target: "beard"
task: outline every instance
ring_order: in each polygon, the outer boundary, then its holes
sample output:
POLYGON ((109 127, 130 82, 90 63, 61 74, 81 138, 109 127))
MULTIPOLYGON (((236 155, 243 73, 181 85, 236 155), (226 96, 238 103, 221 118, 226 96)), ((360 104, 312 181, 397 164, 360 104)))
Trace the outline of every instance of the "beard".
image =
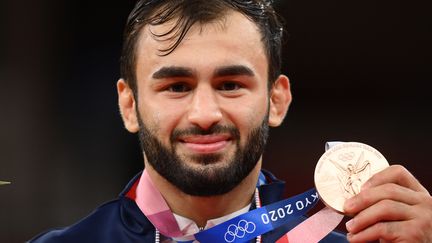
POLYGON ((145 154, 148 162, 160 175, 184 193, 194 196, 212 196, 224 194, 230 191, 239 184, 242 180, 248 176, 255 167, 263 152, 267 141, 269 128, 268 123, 268 113, 260 125, 252 129, 248 135, 244 146, 240 146, 240 131, 234 126, 213 125, 210 129, 203 130, 198 127, 194 127, 187 129, 173 131, 170 137, 170 146, 168 147, 162 144, 156 136, 154 131, 145 126, 141 119, 140 115, 138 112, 139 132, 139 136, 141 147, 145 154), (225 162, 221 162, 224 158, 223 154, 206 154, 190 156, 189 159, 198 162, 199 166, 191 166, 186 162, 187 158, 176 153, 175 148, 179 136, 190 135, 200 135, 217 134, 219 133, 226 133, 230 134, 232 139, 235 143, 235 152, 225 162))

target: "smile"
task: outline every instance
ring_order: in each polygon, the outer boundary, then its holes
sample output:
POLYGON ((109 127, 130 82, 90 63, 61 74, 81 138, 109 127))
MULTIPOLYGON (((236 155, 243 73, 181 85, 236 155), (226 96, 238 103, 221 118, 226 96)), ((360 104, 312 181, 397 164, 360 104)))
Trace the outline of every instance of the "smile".
POLYGON ((198 153, 205 154, 218 152, 224 149, 229 144, 231 140, 231 136, 222 134, 218 134, 216 135, 200 135, 186 136, 181 138, 180 141, 187 149, 194 153, 198 153))

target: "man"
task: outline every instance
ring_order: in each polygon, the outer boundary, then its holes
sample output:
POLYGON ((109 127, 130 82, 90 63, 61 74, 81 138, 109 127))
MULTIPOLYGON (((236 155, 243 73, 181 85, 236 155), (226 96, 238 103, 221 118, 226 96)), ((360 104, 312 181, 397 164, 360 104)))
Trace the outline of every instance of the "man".
MULTIPOLYGON (((38 235, 32 242, 142 242, 185 241, 192 240, 194 234, 213 227, 261 206, 270 204, 282 199, 283 183, 266 171, 261 171, 263 152, 268 134, 268 127, 281 125, 291 101, 290 85, 288 78, 280 73, 282 27, 270 3, 262 0, 247 1, 243 0, 140 0, 130 15, 126 26, 121 64, 122 77, 117 84, 120 111, 127 131, 138 133, 144 154, 145 171, 134 178, 117 199, 100 207, 90 215, 72 226, 38 235)), ((348 240, 361 242, 379 239, 393 242, 432 242, 432 198, 413 176, 401 166, 391 166, 370 179, 358 195, 347 201, 345 208, 348 214, 357 215, 347 223, 348 240)), ((275 242, 304 218, 299 218, 256 238, 253 242, 275 242)), ((244 233, 253 227, 247 223, 238 226, 232 235, 227 231, 225 236, 241 237, 238 230, 244 233)), ((345 236, 333 232, 323 240, 329 242, 346 242, 345 236)))

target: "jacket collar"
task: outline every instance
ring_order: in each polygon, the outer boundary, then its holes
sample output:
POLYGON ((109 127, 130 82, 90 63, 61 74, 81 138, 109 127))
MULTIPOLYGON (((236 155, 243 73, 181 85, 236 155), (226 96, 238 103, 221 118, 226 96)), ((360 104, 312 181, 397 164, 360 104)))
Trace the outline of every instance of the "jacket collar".
MULTIPOLYGON (((141 211, 133 199, 135 198, 136 187, 141 176, 142 172, 140 172, 132 178, 126 186, 119 195, 120 207, 120 211, 122 222, 126 228, 136 233, 141 234, 145 234, 149 232, 153 233, 154 227, 141 211)), ((262 171, 266 178, 266 184, 259 186, 258 189, 260 193, 260 197, 262 205, 266 205, 280 200, 283 198, 284 190, 285 183, 277 178, 272 174, 266 170, 262 170, 262 171)))

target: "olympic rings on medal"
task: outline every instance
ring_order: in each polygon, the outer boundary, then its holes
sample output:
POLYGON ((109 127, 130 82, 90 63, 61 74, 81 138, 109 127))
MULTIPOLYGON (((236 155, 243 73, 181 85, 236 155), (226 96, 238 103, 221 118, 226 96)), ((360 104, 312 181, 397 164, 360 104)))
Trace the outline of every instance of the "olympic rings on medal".
POLYGON ((233 242, 237 238, 244 238, 247 232, 248 234, 252 233, 256 230, 256 226, 253 222, 249 222, 243 219, 239 221, 237 225, 233 224, 230 224, 227 229, 227 231, 224 236, 225 241, 229 243, 233 242))

